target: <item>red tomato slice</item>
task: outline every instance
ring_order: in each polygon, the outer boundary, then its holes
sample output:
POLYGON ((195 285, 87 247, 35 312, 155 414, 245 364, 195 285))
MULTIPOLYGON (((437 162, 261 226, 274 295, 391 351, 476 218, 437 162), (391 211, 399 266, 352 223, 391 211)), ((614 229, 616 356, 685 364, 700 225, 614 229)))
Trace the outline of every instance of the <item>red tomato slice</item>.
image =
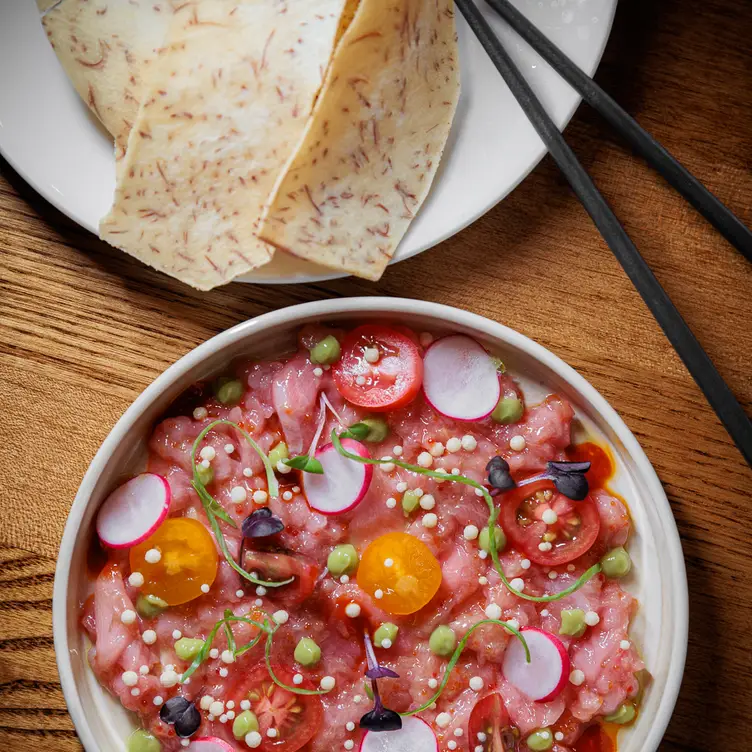
POLYGON ((340 359, 332 368, 335 384, 342 396, 351 403, 375 411, 386 411, 406 405, 414 399, 420 390, 423 376, 423 364, 418 347, 409 337, 393 328, 377 325, 364 325, 349 332, 342 343, 342 353, 340 359), (366 348, 377 349, 380 357, 374 364, 366 360, 366 348))
POLYGON ((481 745, 485 752, 511 752, 517 749, 517 741, 520 733, 512 726, 501 695, 495 692, 487 695, 479 700, 475 705, 470 716, 468 730, 471 750, 481 745))
POLYGON ((596 541, 600 528, 600 518, 595 503, 590 496, 581 501, 573 501, 555 492, 544 497, 544 493, 551 490, 552 483, 546 491, 539 490, 537 483, 534 491, 525 487, 507 492, 502 503, 501 518, 502 527, 514 546, 526 554, 531 561, 546 566, 557 566, 571 562, 586 553, 596 541), (559 514, 557 523, 547 525, 541 518, 542 509, 553 508, 559 514), (543 551, 538 547, 542 544, 551 543, 551 550, 543 551))
MULTIPOLYGON (((263 740, 259 748, 260 752, 295 752, 307 744, 317 732, 323 720, 323 706, 318 696, 294 694, 278 686, 271 678, 265 664, 259 664, 240 679, 228 692, 228 696, 239 706, 240 702, 247 699, 251 704, 251 711, 255 713, 260 727, 259 731, 263 740), (267 737, 267 731, 271 728, 277 729, 277 736, 273 738, 267 737)), ((292 686, 293 671, 282 666, 272 665, 275 675, 284 683, 292 686)), ((309 681, 299 686, 303 688, 313 688, 309 681)))

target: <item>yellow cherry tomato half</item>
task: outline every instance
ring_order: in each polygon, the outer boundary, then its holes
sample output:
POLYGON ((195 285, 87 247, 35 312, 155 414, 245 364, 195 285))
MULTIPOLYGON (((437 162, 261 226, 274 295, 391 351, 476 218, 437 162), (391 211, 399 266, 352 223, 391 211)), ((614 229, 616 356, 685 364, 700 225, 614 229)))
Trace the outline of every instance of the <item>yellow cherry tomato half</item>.
POLYGON ((144 578, 143 593, 157 596, 172 606, 183 604, 202 595, 202 585, 211 586, 216 577, 218 568, 218 554, 213 538, 201 522, 190 518, 177 517, 166 520, 150 538, 130 549, 130 564, 132 572, 140 572, 144 578), (159 551, 158 561, 154 554, 146 555, 151 550, 159 551))
POLYGON ((378 589, 384 594, 377 601, 380 608, 391 614, 400 615, 412 614, 425 606, 437 592, 442 580, 441 568, 438 561, 429 548, 417 538, 406 533, 394 532, 379 537, 368 546, 362 555, 357 574, 357 583, 360 588, 374 597, 378 589))

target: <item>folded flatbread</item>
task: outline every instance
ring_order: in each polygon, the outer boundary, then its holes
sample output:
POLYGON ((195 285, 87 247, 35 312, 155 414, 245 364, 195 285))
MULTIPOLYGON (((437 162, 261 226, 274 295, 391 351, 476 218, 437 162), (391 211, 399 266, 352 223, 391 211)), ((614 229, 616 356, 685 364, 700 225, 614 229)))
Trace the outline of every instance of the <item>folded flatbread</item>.
POLYGON ((163 47, 152 63, 118 179, 113 208, 100 224, 100 237, 150 265, 205 291, 269 261, 273 250, 256 236, 259 220, 275 182, 302 137, 331 56, 346 0, 191 0, 172 15, 163 47))
POLYGON ((446 144, 460 91, 458 53, 452 0, 361 0, 353 19, 337 47, 311 119, 302 142, 277 185, 260 230, 260 237, 277 247, 309 260, 369 279, 378 280, 427 195, 446 144))
POLYGON ((114 138, 117 158, 122 158, 130 131, 138 112, 144 78, 164 41, 174 9, 183 4, 183 0, 62 0, 48 9, 49 0, 37 0, 41 10, 46 11, 42 19, 47 35, 62 65, 78 93, 114 138))

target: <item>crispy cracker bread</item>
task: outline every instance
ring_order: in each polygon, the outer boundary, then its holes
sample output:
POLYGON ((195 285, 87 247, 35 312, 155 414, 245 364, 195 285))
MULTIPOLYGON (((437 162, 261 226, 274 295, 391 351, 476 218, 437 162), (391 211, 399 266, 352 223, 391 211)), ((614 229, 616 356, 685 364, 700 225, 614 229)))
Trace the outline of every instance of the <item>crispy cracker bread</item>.
POLYGON ((377 281, 427 195, 445 146, 459 96, 460 78, 452 0, 361 0, 354 18, 337 47, 304 138, 279 181, 262 223, 260 237, 277 247, 314 262, 377 281))
MULTIPOLYGON (((45 12, 42 21, 51 44, 77 92, 114 138, 117 158, 122 158, 130 131, 138 112, 144 78, 164 41, 175 6, 182 5, 182 0, 63 0, 45 12)), ((40 11, 45 8, 40 0, 40 11)))
POLYGON ((153 64, 118 181, 113 208, 100 224, 100 237, 150 265, 205 291, 269 261, 273 249, 256 237, 258 221, 280 171, 294 151, 302 135, 330 59, 345 0, 193 0, 173 15, 164 47, 153 64))

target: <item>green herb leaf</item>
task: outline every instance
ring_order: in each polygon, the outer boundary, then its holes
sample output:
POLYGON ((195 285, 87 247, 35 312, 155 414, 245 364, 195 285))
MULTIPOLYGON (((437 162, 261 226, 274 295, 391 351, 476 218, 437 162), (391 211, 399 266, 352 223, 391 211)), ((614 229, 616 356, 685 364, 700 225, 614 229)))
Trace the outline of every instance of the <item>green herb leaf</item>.
POLYGON ((283 463, 292 468, 307 472, 318 474, 323 474, 324 472, 322 465, 316 458, 312 458, 307 455, 299 455, 282 461, 283 463))
POLYGON ((347 430, 340 434, 340 438, 350 438, 361 441, 368 435, 371 429, 365 422, 360 422, 350 426, 347 430))
POLYGON ((438 472, 404 462, 395 458, 384 460, 362 457, 350 452, 344 448, 337 433, 334 429, 331 436, 333 445, 339 454, 358 463, 378 465, 390 463, 414 473, 447 481, 456 482, 480 490, 489 510, 488 528, 491 553, 493 564, 503 583, 507 589, 519 598, 533 602, 546 603, 560 600, 581 588, 584 584, 601 571, 601 567, 599 563, 592 566, 574 583, 568 588, 555 594, 544 596, 533 596, 519 591, 512 587, 502 568, 497 549, 494 529, 500 510, 494 504, 493 500, 485 486, 471 479, 461 475, 453 475, 442 471, 438 472))

